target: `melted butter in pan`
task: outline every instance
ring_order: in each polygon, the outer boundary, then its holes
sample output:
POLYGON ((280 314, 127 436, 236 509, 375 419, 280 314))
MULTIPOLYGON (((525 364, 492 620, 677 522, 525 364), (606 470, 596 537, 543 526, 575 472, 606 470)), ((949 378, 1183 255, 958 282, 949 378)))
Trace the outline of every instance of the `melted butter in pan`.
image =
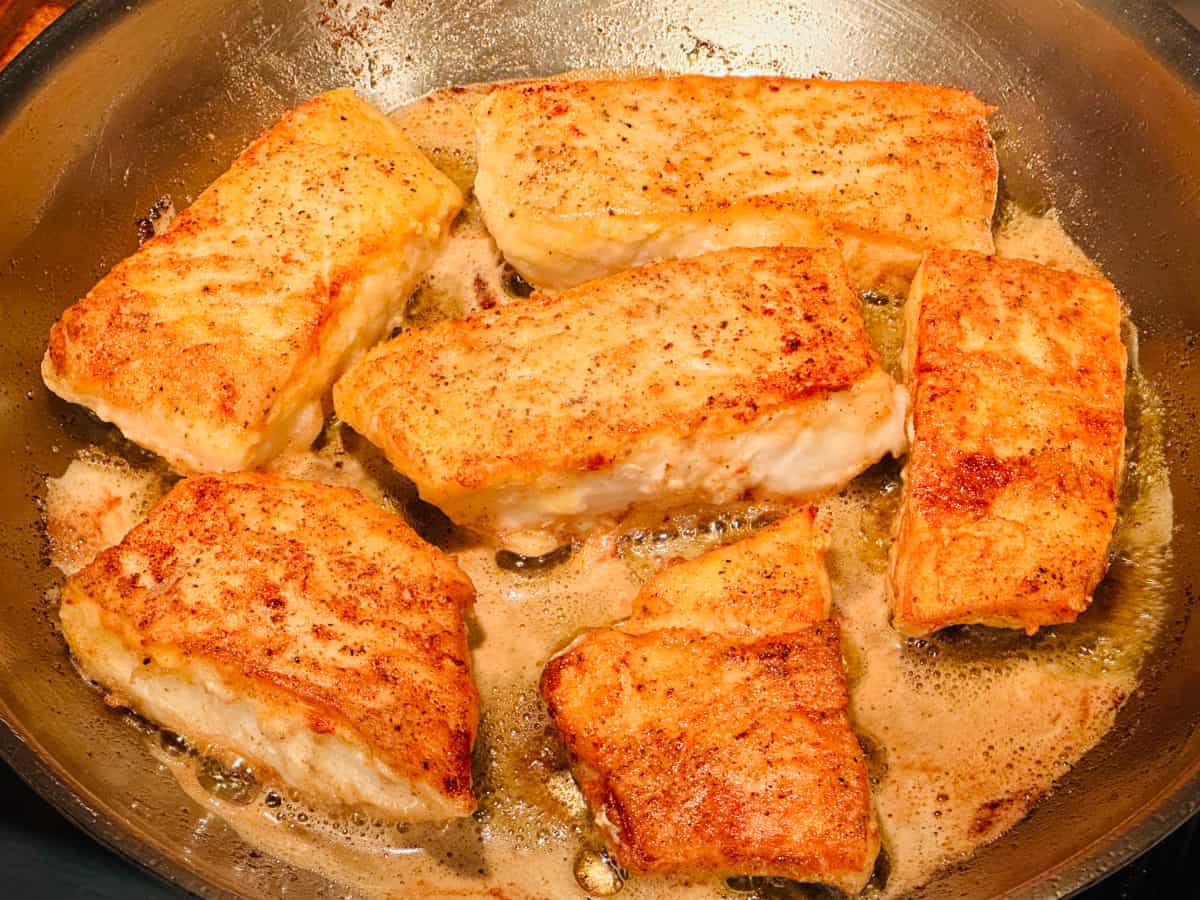
MULTIPOLYGON (((152 749, 190 795, 263 850, 370 896, 581 897, 619 890, 621 897, 808 897, 812 889, 756 879, 666 879, 599 871, 603 849, 536 690, 545 660, 582 631, 626 617, 639 583, 668 557, 691 556, 762 526, 787 510, 771 503, 681 510, 667 517, 635 514, 533 572, 497 566, 495 554, 416 499, 415 489, 360 438, 333 421, 313 451, 286 455, 272 465, 281 474, 357 487, 382 505, 406 516, 427 538, 456 553, 479 591, 469 628, 483 715, 475 760, 481 807, 474 817, 438 827, 399 825, 314 808, 284 790, 218 791, 207 754, 181 753, 153 738, 152 749)), ((892 524, 899 500, 899 464, 885 460, 822 505, 834 528, 828 562, 851 682, 853 716, 868 753, 885 850, 870 895, 899 897, 1010 828, 1110 729, 1169 613, 1164 578, 1173 513, 1163 449, 1162 404, 1137 372, 1135 357, 1127 404, 1127 471, 1111 569, 1089 610, 1074 624, 1045 629, 1034 636, 983 628, 954 628, 926 640, 904 640, 888 626, 885 581, 892 524)), ((73 570, 132 527, 167 486, 164 478, 93 450, 48 485, 46 512, 56 566, 73 570)), ((528 291, 506 271, 469 198, 442 258, 409 303, 409 325, 517 299, 528 291)), ((486 88, 439 91, 395 114, 435 163, 468 190, 474 173, 472 109, 486 88)), ((1038 217, 1011 206, 1000 215, 997 252, 1088 272, 1095 267, 1062 230, 1053 212, 1038 217)), ((887 366, 895 370, 902 341, 901 302, 894 298, 866 296, 863 313, 887 366)))

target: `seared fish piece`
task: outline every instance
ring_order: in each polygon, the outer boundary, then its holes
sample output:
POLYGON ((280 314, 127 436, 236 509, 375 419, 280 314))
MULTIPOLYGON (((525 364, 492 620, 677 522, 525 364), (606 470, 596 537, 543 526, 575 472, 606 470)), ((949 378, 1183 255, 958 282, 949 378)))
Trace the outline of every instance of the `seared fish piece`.
POLYGON ((836 251, 787 248, 729 250, 650 266, 547 296, 410 331, 376 348, 334 387, 337 414, 382 449, 395 467, 415 482, 422 496, 462 524, 493 532, 577 526, 636 505, 668 506, 685 501, 725 502, 746 494, 793 497, 838 487, 886 453, 903 451, 905 394, 882 370, 863 325, 860 307, 836 251))
POLYGON ((975 623, 1034 631, 1040 626, 1073 620, 1085 609, 1107 566, 1107 551, 1114 526, 1125 431, 1123 414, 1126 355, 1120 336, 1121 302, 1108 280, 1052 269, 1031 262, 937 249, 927 255, 908 298, 905 361, 912 398, 911 429, 913 437, 892 559, 893 621, 901 632, 918 636, 952 624, 975 623))
POLYGON ((325 93, 291 111, 259 138, 164 232, 119 264, 53 326, 42 370, 47 387, 67 400, 84 405, 184 473, 258 468, 288 445, 308 446, 323 425, 322 397, 347 366, 384 335, 439 246, 462 201, 461 192, 407 141, 397 126, 347 89, 325 93))
POLYGON ((620 626, 591 631, 548 662, 540 688, 572 757, 574 773, 599 825, 621 864, 638 871, 772 876, 830 884, 855 893, 869 880, 879 843, 871 805, 865 759, 850 726, 838 626, 812 620, 827 599, 820 543, 813 541, 812 512, 803 512, 761 538, 750 538, 756 548, 721 547, 695 560, 677 563, 648 585, 630 620, 620 626), (798 571, 788 572, 791 562, 764 569, 762 552, 807 537, 807 546, 786 548, 798 571), (783 599, 771 579, 780 575, 792 581, 806 596, 774 611, 770 600, 783 599), (719 615, 712 614, 720 602, 711 576, 717 571, 730 589, 719 615), (682 587, 685 583, 698 585, 693 597, 682 587))
POLYGON ((823 561, 829 538, 823 522, 818 524, 814 507, 801 512, 784 517, 741 540, 713 550, 693 560, 676 560, 661 568, 642 588, 636 598, 633 615, 638 628, 701 627, 705 630, 733 633, 786 632, 792 627, 826 619, 830 613, 831 589, 823 561))
POLYGON ((607 80, 534 82, 498 86, 476 110, 479 150, 475 189, 489 229, 509 262, 538 287, 559 289, 665 257, 690 256, 722 247, 771 245, 820 246, 832 238, 840 242, 855 286, 895 293, 904 291, 925 249, 937 245, 990 252, 998 167, 987 121, 992 109, 967 92, 933 85, 753 77, 672 76, 607 80))
POLYGON ((126 706, 203 747, 209 745, 239 754, 312 800, 376 812, 392 818, 420 820, 465 816, 475 808, 469 769, 479 707, 469 665, 463 611, 474 599, 474 587, 452 559, 422 541, 405 523, 352 490, 250 473, 183 480, 124 540, 67 580, 61 610, 63 631, 82 673, 106 688, 110 704, 126 706))
POLYGON ((848 700, 836 624, 825 622, 794 633, 739 640, 694 630, 674 629, 633 634, 613 628, 595 632, 549 662, 541 686, 557 726, 576 762, 576 778, 620 864, 636 871, 761 875, 832 884, 855 893, 867 883, 879 845, 871 813, 865 760, 847 719, 848 700))

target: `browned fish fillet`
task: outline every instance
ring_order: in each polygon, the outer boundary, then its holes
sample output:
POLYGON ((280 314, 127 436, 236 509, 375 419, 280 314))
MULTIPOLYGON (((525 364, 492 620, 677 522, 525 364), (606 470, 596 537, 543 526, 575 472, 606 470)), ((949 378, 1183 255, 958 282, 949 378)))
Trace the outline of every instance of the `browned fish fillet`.
POLYGON ((627 627, 654 629, 674 627, 695 627, 728 633, 783 633, 796 626, 827 619, 830 609, 830 584, 822 561, 829 537, 823 527, 817 524, 814 508, 775 521, 743 540, 721 547, 692 560, 676 560, 663 567, 642 587, 635 601, 633 620, 627 627))
POLYGON ((258 139, 168 229, 118 265, 54 325, 41 371, 50 390, 116 424, 126 437, 165 457, 177 470, 189 472, 249 469, 263 464, 287 445, 308 446, 322 426, 322 398, 337 376, 368 347, 380 339, 430 261, 462 201, 461 193, 404 138, 398 127, 348 90, 337 90, 300 105, 258 139))
POLYGON ((554 721, 571 754, 575 775, 602 831, 622 864, 636 871, 777 876, 860 891, 870 877, 878 847, 864 757, 850 726, 838 628, 832 621, 816 621, 829 602, 822 543, 814 538, 812 511, 804 511, 764 534, 672 566, 650 582, 636 604, 634 617, 620 626, 591 631, 548 662, 540 685, 554 721), (781 577, 802 593, 796 599, 777 589, 781 577), (765 557, 775 547, 788 559, 772 566, 765 557), (787 605, 772 609, 772 599, 787 605))
POLYGON ((646 267, 548 296, 407 332, 373 350, 335 386, 337 414, 382 449, 395 467, 416 483, 423 497, 463 524, 494 532, 573 526, 638 505, 662 506, 689 501, 724 502, 745 494, 800 497, 840 486, 886 453, 902 451, 904 394, 883 371, 862 323, 861 308, 835 251, 769 248, 731 250, 646 267))
POLYGON ((469 768, 477 724, 478 700, 470 672, 463 613, 475 596, 472 585, 453 560, 423 542, 405 523, 351 490, 257 474, 194 477, 177 485, 141 525, 67 581, 61 609, 63 631, 82 672, 105 687, 111 703, 129 707, 195 743, 237 753, 317 802, 363 808, 401 819, 438 819, 469 814, 475 808, 469 768))
POLYGON ((675 76, 518 83, 496 87, 477 110, 479 149, 475 189, 488 226, 506 257, 523 276, 540 287, 560 289, 665 257, 690 256, 722 247, 780 245, 817 246, 835 239, 842 244, 853 282, 860 288, 902 293, 926 249, 934 245, 992 251, 991 223, 999 170, 986 123, 991 109, 968 92, 934 85, 751 77, 675 76))
POLYGON ((1114 525, 1125 430, 1123 415, 1126 357, 1120 336, 1121 303, 1110 282, 1029 262, 938 249, 928 254, 913 284, 907 307, 906 367, 912 397, 911 429, 913 437, 892 561, 893 619, 896 627, 906 634, 924 634, 952 624, 973 623, 1036 630, 1039 626, 1074 620, 1086 607, 1107 566, 1107 551, 1114 525))

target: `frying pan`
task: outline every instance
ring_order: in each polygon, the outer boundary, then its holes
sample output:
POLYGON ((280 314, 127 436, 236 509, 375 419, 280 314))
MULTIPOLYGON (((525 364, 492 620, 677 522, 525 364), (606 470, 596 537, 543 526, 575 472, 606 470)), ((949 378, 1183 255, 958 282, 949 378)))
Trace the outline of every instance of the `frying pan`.
POLYGON ((1193 587, 1200 572, 1200 364, 1200 36, 1164 7, 1138 2, 1051 0, 848 0, 844 2, 596 0, 319 0, 84 0, 0 77, 0 513, 0 753, 42 794, 97 838, 169 881, 204 895, 345 895, 336 884, 258 853, 186 796, 152 759, 141 736, 105 708, 73 671, 55 629, 54 574, 48 569, 38 507, 45 476, 60 474, 76 450, 111 434, 43 390, 37 371, 48 328, 61 310, 136 245, 135 221, 164 192, 185 205, 280 111, 325 88, 348 83, 385 108, 447 83, 544 74, 582 66, 653 66, 676 70, 937 80, 970 88, 1000 108, 995 126, 1006 194, 1034 208, 1056 207, 1067 227, 1121 289, 1141 330, 1142 369, 1166 399, 1176 528, 1168 577, 1174 603, 1172 621, 1112 732, 1019 827, 928 887, 927 897, 1056 897, 1069 895, 1151 846, 1200 806, 1200 623, 1191 616, 1193 587))

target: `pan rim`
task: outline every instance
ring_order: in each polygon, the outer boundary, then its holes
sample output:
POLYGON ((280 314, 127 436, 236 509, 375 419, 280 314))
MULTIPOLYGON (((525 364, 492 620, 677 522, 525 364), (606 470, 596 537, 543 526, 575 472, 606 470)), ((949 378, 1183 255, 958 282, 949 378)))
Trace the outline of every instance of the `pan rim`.
MULTIPOLYGON (((222 885, 177 862, 151 834, 139 833, 78 783, 54 759, 38 750, 36 740, 0 697, 0 756, 37 794, 90 837, 139 869, 167 884, 196 895, 214 897, 237 897, 230 884, 222 885)), ((1033 874, 1001 897, 1072 897, 1146 853, 1200 811, 1200 755, 1168 785, 1100 837, 1051 868, 1033 874)), ((50 77, 66 55, 136 11, 139 4, 121 0, 79 0, 0 72, 0 127, 20 117, 27 96, 50 77)), ((1200 96, 1200 32, 1164 3, 1151 0, 1131 4, 1110 0, 1075 0, 1081 5, 1094 8, 1169 70, 1186 87, 1200 96)))

